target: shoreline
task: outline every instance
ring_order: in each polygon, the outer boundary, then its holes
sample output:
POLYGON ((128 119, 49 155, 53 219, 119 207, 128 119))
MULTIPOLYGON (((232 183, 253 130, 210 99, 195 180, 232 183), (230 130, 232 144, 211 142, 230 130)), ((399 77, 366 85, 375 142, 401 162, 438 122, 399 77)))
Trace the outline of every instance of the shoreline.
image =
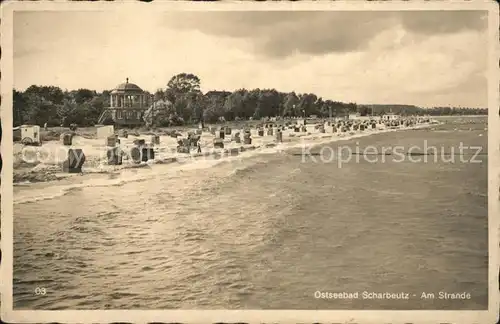
POLYGON ((140 169, 153 169, 155 165, 173 165, 180 166, 195 163, 203 160, 222 161, 237 158, 248 158, 260 154, 275 154, 305 146, 311 148, 330 143, 392 132, 423 129, 438 125, 429 123, 423 123, 412 126, 394 129, 390 128, 378 128, 373 130, 357 131, 352 131, 344 133, 302 133, 297 136, 293 132, 285 135, 282 143, 262 140, 258 143, 229 147, 222 149, 209 149, 200 154, 182 154, 178 153, 171 156, 157 159, 153 162, 149 161, 138 164, 125 164, 118 166, 106 166, 100 165, 95 168, 85 168, 85 163, 82 173, 75 174, 67 173, 61 173, 61 166, 57 164, 51 165, 38 165, 30 169, 22 168, 14 169, 14 187, 21 189, 40 187, 45 187, 53 185, 70 185, 79 184, 89 179, 103 179, 118 178, 126 172, 136 172, 140 169))

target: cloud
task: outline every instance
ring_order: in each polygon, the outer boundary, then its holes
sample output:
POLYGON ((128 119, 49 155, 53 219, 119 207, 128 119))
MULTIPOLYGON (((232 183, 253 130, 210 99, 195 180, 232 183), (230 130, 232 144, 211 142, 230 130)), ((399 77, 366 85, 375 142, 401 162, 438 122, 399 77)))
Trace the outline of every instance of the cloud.
POLYGON ((417 13, 408 11, 406 12, 401 12, 401 22, 404 28, 410 32, 427 34, 455 33, 468 30, 477 31, 485 30, 487 27, 487 11, 428 11, 417 13))
POLYGON ((365 50, 371 40, 384 31, 400 24, 407 32, 426 35, 431 35, 445 33, 454 33, 470 30, 483 30, 487 28, 486 17, 487 13, 483 11, 412 11, 402 12, 380 11, 376 12, 372 11, 335 12, 331 11, 299 11, 291 12, 269 11, 258 12, 185 12, 166 16, 165 21, 168 26, 185 30, 197 30, 208 35, 245 39, 253 45, 249 47, 259 54, 270 58, 279 59, 296 54, 322 55, 337 52, 353 52, 365 50))
POLYGON ((363 48, 368 40, 372 38, 379 32, 391 26, 391 14, 383 12, 375 15, 371 12, 359 12, 346 14, 342 12, 298 12, 261 11, 257 12, 195 12, 176 14, 175 18, 170 15, 166 19, 168 26, 185 30, 194 29, 209 35, 246 39, 253 44, 253 48, 260 54, 276 58, 282 58, 296 53, 318 55, 334 52, 345 52, 356 51, 363 48))

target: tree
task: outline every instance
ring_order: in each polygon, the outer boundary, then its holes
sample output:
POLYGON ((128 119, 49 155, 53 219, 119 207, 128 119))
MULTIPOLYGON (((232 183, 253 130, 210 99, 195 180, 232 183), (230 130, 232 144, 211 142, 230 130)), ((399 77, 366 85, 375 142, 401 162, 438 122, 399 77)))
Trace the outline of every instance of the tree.
POLYGON ((175 104, 178 99, 189 93, 200 93, 200 79, 196 75, 187 73, 182 73, 174 76, 169 80, 165 93, 166 98, 171 102, 175 104))
POLYGON ((234 120, 236 116, 237 117, 239 112, 243 111, 244 103, 243 96, 240 91, 236 91, 227 96, 224 105, 224 118, 227 120, 234 120))
POLYGON ((157 101, 162 100, 166 100, 166 94, 164 90, 162 89, 157 89, 157 90, 154 94, 154 100, 157 101))
POLYGON ((190 114, 190 120, 196 122, 203 122, 203 111, 207 101, 206 102, 206 97, 200 92, 191 93, 187 95, 186 94, 187 104, 187 109, 190 114))
POLYGON ((270 89, 268 90, 264 90, 260 91, 258 103, 257 107, 255 108, 259 110, 259 115, 266 117, 277 116, 281 112, 279 111, 281 104, 281 97, 278 92, 274 89, 270 89))
POLYGON ((316 95, 312 94, 303 94, 299 95, 299 102, 297 106, 296 107, 296 116, 304 116, 302 115, 308 116, 314 113, 314 105, 318 99, 316 95))
POLYGON ((323 105, 321 112, 322 117, 323 116, 334 117, 336 116, 336 112, 334 108, 334 102, 330 100, 326 100, 323 105))
POLYGON ((259 106, 261 98, 261 89, 255 89, 248 91, 245 89, 239 89, 237 92, 241 95, 242 99, 242 104, 235 111, 235 117, 245 119, 254 118, 255 112, 259 106))
POLYGON ((205 94, 205 108, 203 114, 204 121, 209 122, 217 122, 220 117, 224 116, 225 112, 224 106, 226 99, 231 93, 226 91, 210 91, 205 94))
POLYGON ((96 96, 96 92, 88 89, 78 89, 78 90, 71 92, 71 94, 73 97, 76 103, 79 104, 79 105, 89 101, 96 96))
POLYGON ((166 100, 162 100, 160 99, 151 104, 144 114, 143 118, 147 126, 170 126, 170 116, 174 114, 174 109, 172 103, 166 100))
POLYGON ((63 92, 59 87, 51 86, 39 86, 33 85, 26 89, 25 94, 33 98, 35 97, 48 103, 55 104, 62 104, 65 96, 63 92))
POLYGON ((184 96, 178 96, 173 103, 173 110, 175 115, 187 120, 189 119, 191 114, 189 110, 188 109, 188 102, 186 96, 182 95, 184 96))
POLYGON ((261 114, 260 109, 261 111, 260 107, 257 107, 254 112, 253 116, 251 117, 255 120, 257 120, 261 118, 261 114))
POLYGON ((295 108, 298 104, 299 103, 299 99, 295 93, 296 92, 293 92, 286 95, 284 106, 284 109, 282 113, 283 116, 296 116, 295 112, 296 114, 295 108))
POLYGON ((74 121, 68 121, 67 118, 75 114, 78 107, 75 102, 72 102, 68 100, 65 100, 64 104, 58 106, 56 112, 63 125, 67 126, 74 121))
POLYGON ((18 126, 24 124, 27 113, 27 103, 26 98, 24 93, 19 91, 13 90, 13 124, 14 126, 18 126))

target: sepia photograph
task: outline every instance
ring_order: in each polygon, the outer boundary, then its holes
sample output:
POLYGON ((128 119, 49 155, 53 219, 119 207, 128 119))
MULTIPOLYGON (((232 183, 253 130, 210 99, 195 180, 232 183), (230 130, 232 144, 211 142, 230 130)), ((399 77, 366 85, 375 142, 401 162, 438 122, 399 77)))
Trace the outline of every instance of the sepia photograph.
POLYGON ((9 288, 2 286, 2 313, 22 311, 168 310, 439 311, 470 311, 478 318, 496 319, 492 294, 498 294, 498 232, 490 211, 498 207, 498 138, 498 98, 490 89, 498 91, 498 81, 490 71, 499 67, 491 42, 498 42, 498 25, 492 33, 492 16, 499 17, 494 2, 464 5, 419 6, 413 10, 395 5, 348 6, 317 4, 210 4, 186 5, 106 4, 96 5, 26 4, 10 7, 11 76, 2 67, 2 117, 3 139, 2 232, 3 274, 9 272, 9 288))

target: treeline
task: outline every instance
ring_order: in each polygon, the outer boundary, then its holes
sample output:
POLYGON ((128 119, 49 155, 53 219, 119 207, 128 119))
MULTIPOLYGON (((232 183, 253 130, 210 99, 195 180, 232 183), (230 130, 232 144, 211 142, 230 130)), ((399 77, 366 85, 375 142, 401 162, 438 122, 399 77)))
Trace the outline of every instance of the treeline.
MULTIPOLYGON (((311 93, 280 92, 274 89, 240 89, 233 92, 223 91, 210 91, 204 94, 200 90, 200 79, 192 74, 182 73, 171 78, 165 89, 159 89, 154 94, 146 93, 155 99, 155 113, 149 124, 153 126, 168 126, 199 122, 201 120, 208 123, 216 122, 221 120, 252 119, 281 116, 286 117, 295 117, 315 115, 322 117, 340 117, 349 114, 372 115, 381 115, 390 111, 405 115, 462 115, 487 114, 487 109, 438 107, 430 109, 423 109, 415 106, 403 105, 359 105, 326 99, 311 93)), ((29 124, 56 126, 75 123, 81 126, 94 126, 105 109, 109 105, 109 91, 98 92, 90 89, 81 89, 69 91, 53 86, 40 86, 32 85, 24 91, 13 90, 13 111, 14 125, 29 124)))
POLYGON ((109 91, 99 92, 87 89, 82 89, 71 91, 64 91, 58 87, 52 86, 40 86, 32 85, 23 92, 15 90, 13 92, 13 120, 14 126, 25 124, 33 124, 43 126, 46 122, 48 126, 58 126, 62 124, 67 126, 73 123, 84 126, 94 125, 103 111, 109 104, 109 91))
POLYGON ((422 115, 422 114, 434 116, 443 116, 466 115, 487 115, 489 109, 485 108, 455 107, 442 107, 422 108, 412 105, 382 105, 363 105, 363 109, 368 109, 371 114, 372 109, 374 115, 378 115, 390 112, 403 115, 422 115))
POLYGON ((443 116, 464 115, 487 115, 488 113, 488 108, 474 108, 452 107, 434 107, 429 109, 428 110, 428 114, 432 116, 443 116))

